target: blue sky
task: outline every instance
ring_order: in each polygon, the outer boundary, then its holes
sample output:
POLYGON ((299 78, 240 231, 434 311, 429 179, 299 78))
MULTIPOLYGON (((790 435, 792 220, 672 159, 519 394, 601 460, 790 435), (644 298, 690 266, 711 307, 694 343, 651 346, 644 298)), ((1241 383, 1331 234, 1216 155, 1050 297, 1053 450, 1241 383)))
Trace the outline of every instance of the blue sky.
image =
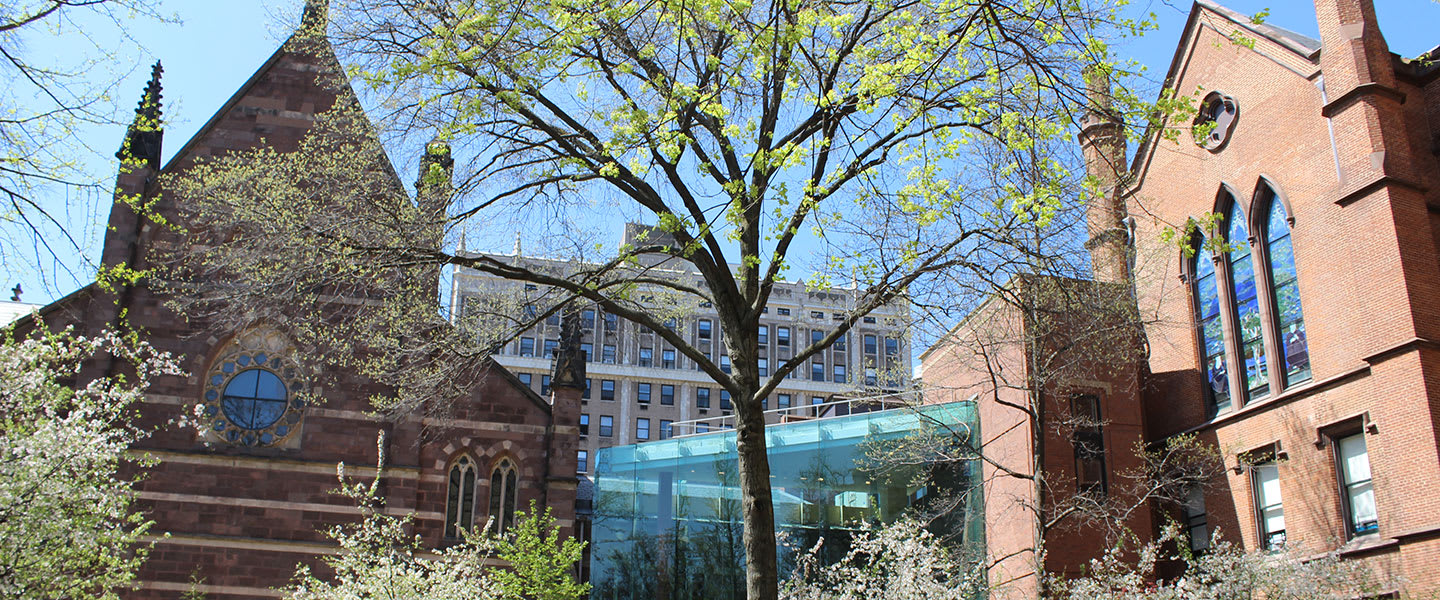
MULTIPOLYGON (((146 54, 122 47, 123 69, 135 68, 118 92, 122 106, 133 106, 148 74, 148 65, 158 58, 164 62, 164 100, 166 120, 165 159, 178 150, 276 48, 288 31, 283 22, 293 22, 303 0, 162 0, 163 9, 181 19, 181 24, 134 23, 130 34, 144 46, 146 54)), ((1440 22, 1440 3, 1435 0, 1376 0, 1378 17, 1393 52, 1413 57, 1440 44, 1440 34, 1433 25, 1440 22)), ((1191 4, 1178 1, 1133 1, 1128 9, 1138 14, 1155 13, 1160 27, 1141 39, 1130 41, 1119 49, 1122 56, 1131 56, 1147 64, 1154 80, 1163 78, 1191 4)), ((1269 8, 1268 22, 1313 37, 1319 37, 1311 3, 1294 0, 1228 0, 1221 4, 1248 15, 1269 8)), ((24 301, 44 303, 57 298, 87 283, 61 274, 47 287, 35 273, 19 280, 25 287, 24 301)), ((120 143, 124 130, 107 128, 86 133, 88 142, 105 156, 120 143)), ((56 38, 27 40, 31 54, 38 57, 50 52, 62 57, 70 42, 62 34, 56 38)), ((88 257, 96 257, 103 227, 94 223, 77 223, 73 230, 90 232, 88 257)), ((115 165, 96 158, 96 171, 110 177, 115 165)), ((90 275, 80 255, 69 262, 84 278, 90 275)), ((90 217, 103 219, 109 209, 101 205, 90 217)), ((17 282, 0 282, 5 290, 17 282)))

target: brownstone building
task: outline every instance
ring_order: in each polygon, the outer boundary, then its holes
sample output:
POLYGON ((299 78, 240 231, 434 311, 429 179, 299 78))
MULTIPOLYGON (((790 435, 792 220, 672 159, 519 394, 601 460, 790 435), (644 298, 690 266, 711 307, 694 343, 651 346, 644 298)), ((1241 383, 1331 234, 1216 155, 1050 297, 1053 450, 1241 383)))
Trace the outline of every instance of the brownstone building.
MULTIPOLYGON (((418 417, 386 422, 368 415, 370 396, 386 388, 358 375, 326 372, 281 331, 259 327, 220 336, 166 307, 165 297, 142 283, 109 292, 92 284, 40 310, 48 327, 74 326, 82 334, 117 324, 121 315, 153 345, 181 357, 189 377, 159 379, 145 400, 140 421, 159 430, 136 449, 158 459, 139 485, 139 508, 155 521, 156 542, 133 598, 174 598, 191 589, 211 598, 276 598, 299 564, 335 550, 321 531, 359 515, 349 500, 335 495, 337 462, 358 482, 375 478, 378 462, 377 434, 385 432, 381 490, 389 513, 415 515, 415 533, 437 547, 456 537, 458 527, 477 526, 492 518, 507 524, 533 501, 550 508, 567 533, 574 527, 578 407, 584 379, 582 359, 569 361, 579 372, 558 367, 550 396, 541 398, 503 367, 490 363, 480 386, 442 423, 418 417), (199 416, 199 428, 169 423, 192 411, 199 416), (309 392, 324 402, 307 403, 299 393, 309 392)), ((159 65, 125 142, 140 164, 117 178, 117 194, 162 200, 153 209, 173 222, 184 199, 161 194, 159 176, 185 170, 198 160, 267 144, 281 151, 293 150, 319 114, 337 102, 337 92, 316 81, 321 74, 337 72, 338 63, 328 49, 301 52, 288 44, 275 52, 165 167, 159 165, 162 132, 155 127, 160 108, 159 65)), ((104 266, 152 267, 160 248, 186 242, 174 230, 137 216, 128 203, 114 203, 103 251, 104 266)), ((112 365, 100 358, 86 365, 79 382, 112 373, 112 365)), ((312 2, 305 19, 323 18, 323 9, 312 2)))
MULTIPOLYGON (((1401 593, 1440 592, 1440 423, 1440 64, 1392 55, 1377 24, 1372 0, 1314 0, 1321 40, 1266 25, 1204 0, 1192 8, 1165 83, 1181 97, 1194 93, 1198 117, 1167 125, 1183 129, 1178 142, 1150 136, 1127 166, 1117 124, 1104 117, 1103 101, 1080 135, 1090 169, 1109 189, 1091 208, 1092 259, 1098 281, 1133 282, 1146 359, 1136 366, 1140 404, 1120 385, 1105 390, 1120 362, 1087 378, 1082 368, 1067 376, 1072 385, 1049 394, 1054 414, 1074 419, 1090 405, 1061 406, 1081 394, 1098 395, 1100 453, 1077 432, 1021 420, 997 430, 982 417, 982 436, 995 453, 1028 456, 1038 439, 1053 485, 1083 492, 1085 459, 1100 455, 1102 473, 1121 473, 1132 441, 1158 442, 1188 432, 1219 449, 1226 469, 1179 506, 1154 506, 1185 520, 1198 550, 1213 529, 1255 551, 1283 547, 1305 556, 1330 551, 1369 564, 1401 593), (1186 250, 1161 241, 1163 230, 1201 223, 1186 250), (1039 430, 1036 436, 1016 436, 1014 427, 1039 430), (1075 454, 1067 464, 1056 446, 1075 454)), ((925 383, 960 390, 969 382, 950 373, 974 368, 963 326, 926 355, 925 383)), ((1049 539, 1047 571, 1070 571, 1101 549, 1098 535, 1081 540, 1049 539)), ((1015 551, 1035 542, 1034 530, 1011 525, 987 530, 991 561, 1003 567, 1015 551)), ((986 489, 987 524, 1014 501, 986 489)), ((1023 344, 1011 352, 1034 352, 1023 344)))

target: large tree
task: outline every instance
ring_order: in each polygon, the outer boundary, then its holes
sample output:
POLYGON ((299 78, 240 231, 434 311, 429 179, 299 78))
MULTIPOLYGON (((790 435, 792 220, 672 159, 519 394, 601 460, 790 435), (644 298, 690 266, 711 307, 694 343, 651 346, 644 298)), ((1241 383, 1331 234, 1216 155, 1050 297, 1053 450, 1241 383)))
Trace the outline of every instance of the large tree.
MULTIPOLYGON (((236 304, 248 309, 209 314, 293 321, 295 330, 344 358, 347 344, 366 347, 366 372, 399 386, 391 409, 457 395, 460 365, 578 300, 654 331, 732 395, 735 406, 749 598, 773 598, 777 595, 776 551, 762 402, 789 375, 879 307, 906 302, 907 293, 936 274, 994 280, 993 256, 1025 251, 1015 230, 1045 225, 1076 177, 1065 162, 1035 148, 1071 138, 1073 109, 1083 102, 1082 67, 1110 61, 1102 38, 1128 26, 1109 6, 1074 0, 809 0, 692 2, 608 0, 337 0, 329 10, 328 41, 301 51, 338 52, 379 108, 370 113, 386 132, 439 137, 422 162, 416 202, 384 181, 392 176, 364 118, 350 101, 320 120, 298 153, 255 151, 213 161, 168 184, 198 231, 225 231, 185 260, 185 310, 236 304), (759 375, 758 325, 777 284, 801 269, 815 286, 855 285, 855 303, 825 336, 759 375), (462 332, 446 331, 433 308, 433 270, 443 264, 537 285, 542 296, 450 307, 462 332), (733 372, 666 322, 703 302, 717 310, 733 372), (663 236, 595 253, 593 218, 620 214, 654 223, 663 236), (525 261, 457 250, 454 241, 469 232, 471 247, 522 226, 550 261, 525 261), (331 317, 322 328, 285 315, 312 314, 323 306, 331 317), (335 303, 339 289, 365 295, 367 302, 335 303)), ((322 6, 312 2, 306 21, 320 34, 322 6)))

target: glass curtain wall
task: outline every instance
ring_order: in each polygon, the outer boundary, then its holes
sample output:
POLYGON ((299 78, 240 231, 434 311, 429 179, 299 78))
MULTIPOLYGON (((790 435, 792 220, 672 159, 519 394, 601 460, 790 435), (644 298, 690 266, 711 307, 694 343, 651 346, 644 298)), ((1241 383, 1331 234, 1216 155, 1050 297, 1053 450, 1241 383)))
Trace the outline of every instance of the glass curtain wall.
MULTIPOLYGON (((598 455, 591 560, 592 598, 609 599, 740 600, 744 597, 744 563, 741 510, 734 431, 719 431, 633 445, 601 449, 598 455)), ((946 518, 936 519, 937 533, 964 550, 983 549, 978 463, 950 464, 922 470, 887 467, 867 458, 867 450, 923 435, 933 444, 936 431, 958 431, 978 440, 978 420, 972 403, 961 402, 862 413, 771 425, 767 429, 782 578, 793 568, 796 553, 810 549, 823 537, 822 558, 835 561, 847 551, 849 538, 858 527, 892 522, 910 509, 926 510, 942 504, 955 507, 946 518)))

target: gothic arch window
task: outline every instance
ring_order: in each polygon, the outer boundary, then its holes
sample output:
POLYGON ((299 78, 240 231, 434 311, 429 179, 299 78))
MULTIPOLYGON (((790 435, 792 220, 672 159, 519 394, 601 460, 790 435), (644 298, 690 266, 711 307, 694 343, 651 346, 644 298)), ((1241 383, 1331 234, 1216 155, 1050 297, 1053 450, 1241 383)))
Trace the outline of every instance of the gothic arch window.
POLYGON ((1206 238, 1198 232, 1192 241, 1191 276, 1192 292, 1195 299, 1196 314, 1202 358, 1207 385, 1207 400, 1211 414, 1229 407, 1231 403, 1220 300, 1215 261, 1206 246, 1206 238))
POLYGON ((502 533, 513 527, 514 523, 518 492, 517 479, 517 470, 509 458, 501 460, 492 471, 490 482, 490 497, 489 506, 492 530, 496 533, 502 533))
POLYGON ((444 537, 448 539, 459 539, 463 538, 461 530, 473 529, 477 470, 474 461, 466 455, 461 455, 451 466, 448 471, 444 537))
POLYGON ((1290 385, 1310 379, 1311 375, 1308 347, 1298 285, 1298 279, 1291 235, 1290 221, 1283 201, 1272 187, 1262 184, 1258 198, 1266 210, 1263 235, 1267 269, 1267 281, 1273 300, 1273 320, 1276 333, 1279 366, 1283 366, 1281 385, 1290 385))
POLYGON ((1224 217, 1227 273, 1230 281, 1230 305, 1234 311, 1240 358, 1239 367, 1242 371, 1242 383, 1249 398, 1258 398, 1267 395, 1269 391, 1268 370, 1257 282, 1245 216, 1239 203, 1230 195, 1224 217))

